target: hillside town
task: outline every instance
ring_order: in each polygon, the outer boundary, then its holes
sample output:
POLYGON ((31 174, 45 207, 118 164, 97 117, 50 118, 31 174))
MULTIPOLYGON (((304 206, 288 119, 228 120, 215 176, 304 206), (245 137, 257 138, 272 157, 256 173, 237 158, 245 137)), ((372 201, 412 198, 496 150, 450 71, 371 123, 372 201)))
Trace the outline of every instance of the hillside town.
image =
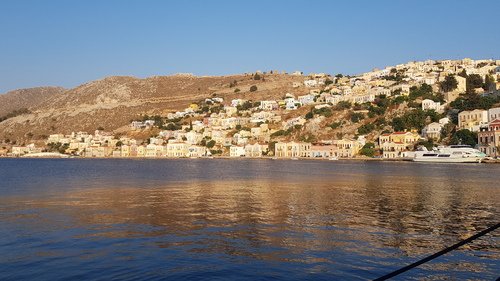
MULTIPOLYGON (((284 92, 280 100, 252 100, 238 99, 226 100, 215 93, 203 100, 195 101, 185 109, 154 116, 143 115, 132 121, 125 131, 108 132, 103 128, 98 128, 93 132, 62 132, 48 135, 44 146, 35 144, 17 145, 7 142, 0 144, 0 156, 20 157, 39 156, 46 152, 56 152, 68 155, 84 157, 154 157, 185 158, 212 157, 259 157, 333 159, 366 158, 397 159, 411 157, 411 152, 423 146, 431 147, 440 144, 468 144, 474 146, 490 157, 499 157, 500 141, 500 60, 466 60, 430 60, 396 65, 353 76, 313 74, 304 77, 303 83, 294 83, 293 87, 306 87, 302 96, 284 92), (330 133, 331 137, 325 139, 317 137, 310 128, 315 126, 330 133), (348 126, 355 128, 354 133, 347 130, 348 126), (149 137, 133 137, 149 133, 149 137)), ((251 75, 257 80, 268 74, 259 71, 251 75)), ((302 75, 301 71, 288 75, 302 75)))

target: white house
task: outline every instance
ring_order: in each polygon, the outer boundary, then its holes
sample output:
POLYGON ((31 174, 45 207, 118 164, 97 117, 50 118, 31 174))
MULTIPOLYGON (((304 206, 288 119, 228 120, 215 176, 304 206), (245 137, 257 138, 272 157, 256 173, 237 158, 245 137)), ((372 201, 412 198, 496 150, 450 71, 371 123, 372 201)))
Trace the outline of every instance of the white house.
POLYGON ((308 87, 315 87, 317 85, 317 81, 315 80, 305 80, 304 83, 305 86, 308 87))
POLYGON ((488 121, 490 122, 497 119, 500 119, 500 108, 492 108, 488 110, 488 121))
POLYGON ((232 145, 230 148, 230 157, 238 157, 245 156, 245 150, 244 146, 238 145, 232 145))
POLYGON ((439 112, 442 110, 442 106, 441 106, 440 102, 435 102, 429 99, 424 99, 422 102, 422 110, 433 110, 437 112, 439 112))

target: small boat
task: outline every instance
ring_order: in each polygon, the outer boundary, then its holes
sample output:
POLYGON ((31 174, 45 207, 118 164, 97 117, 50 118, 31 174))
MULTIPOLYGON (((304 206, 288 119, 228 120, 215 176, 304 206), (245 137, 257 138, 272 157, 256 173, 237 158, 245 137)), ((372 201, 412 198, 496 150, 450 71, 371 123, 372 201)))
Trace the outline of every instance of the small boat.
POLYGON ((295 157, 293 157, 289 159, 293 160, 297 160, 299 159, 295 157))
POLYGON ((335 161, 339 159, 336 157, 330 157, 329 160, 331 161, 335 161))
POLYGON ((467 145, 452 145, 447 147, 441 146, 435 148, 431 151, 428 151, 424 146, 423 150, 415 151, 415 155, 412 161, 419 162, 428 162, 463 163, 479 163, 485 159, 487 155, 472 147, 467 145))

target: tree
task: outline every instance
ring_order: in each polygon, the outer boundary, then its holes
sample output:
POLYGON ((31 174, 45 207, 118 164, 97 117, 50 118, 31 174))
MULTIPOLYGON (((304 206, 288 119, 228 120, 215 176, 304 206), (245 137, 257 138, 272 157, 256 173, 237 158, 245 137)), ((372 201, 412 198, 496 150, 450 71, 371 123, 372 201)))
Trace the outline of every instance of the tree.
POLYGON ((424 128, 426 121, 427 115, 424 111, 420 109, 418 109, 405 113, 402 117, 403 122, 405 130, 406 129, 415 129, 419 131, 420 131, 424 128))
POLYGON ((210 141, 206 143, 206 147, 209 148, 213 148, 215 146, 216 142, 215 140, 210 140, 210 141))
POLYGON ((369 156, 367 157, 372 157, 376 152, 374 143, 366 143, 363 147, 360 152, 360 155, 369 156))
POLYGON ((258 89, 256 85, 254 85, 250 87, 250 91, 253 92, 258 90, 256 89, 258 89))
POLYGON ((489 96, 482 96, 478 98, 480 99, 479 100, 478 105, 479 109, 483 109, 487 110, 493 107, 494 105, 497 101, 497 99, 495 99, 489 96))
POLYGON ((447 136, 455 129, 455 125, 453 123, 450 122, 446 123, 443 127, 442 132, 441 130, 442 135, 446 137, 447 136))
POLYGON ((254 80, 260 80, 261 78, 261 77, 257 72, 254 76, 254 80))
POLYGON ((445 92, 449 92, 452 91, 457 88, 458 84, 458 82, 454 76, 452 75, 448 75, 443 82, 442 81, 440 85, 441 89, 445 92))
POLYGON ((495 82, 495 79, 490 75, 486 75, 485 78, 485 80, 483 84, 483 88, 485 91, 489 91, 490 86, 495 82))
POLYGON ((477 133, 472 132, 467 129, 461 129, 463 130, 458 130, 455 134, 453 138, 455 143, 450 143, 453 144, 462 144, 469 145, 473 147, 477 144, 477 133))
POLYGON ((427 148, 427 150, 432 150, 434 146, 434 139, 430 137, 428 141, 422 141, 417 143, 417 145, 421 145, 427 148))
POLYGON ((364 119, 364 114, 360 113, 352 113, 350 117, 351 121, 354 123, 358 123, 359 121, 364 119))
POLYGON ((376 126, 372 123, 368 123, 364 124, 359 127, 358 128, 358 133, 362 135, 367 134, 368 134, 374 130, 375 130, 376 126))
POLYGON ((396 132, 400 131, 404 131, 405 127, 403 120, 401 117, 396 117, 394 118, 393 119, 391 123, 390 121, 390 124, 396 132))
POLYGON ((338 102, 335 108, 339 110, 348 109, 350 109, 352 105, 351 104, 349 101, 341 101, 339 102, 338 102))
POLYGON ((469 93, 474 93, 475 89, 478 88, 482 88, 483 86, 483 81, 482 77, 478 74, 470 74, 466 79, 466 92, 469 93))

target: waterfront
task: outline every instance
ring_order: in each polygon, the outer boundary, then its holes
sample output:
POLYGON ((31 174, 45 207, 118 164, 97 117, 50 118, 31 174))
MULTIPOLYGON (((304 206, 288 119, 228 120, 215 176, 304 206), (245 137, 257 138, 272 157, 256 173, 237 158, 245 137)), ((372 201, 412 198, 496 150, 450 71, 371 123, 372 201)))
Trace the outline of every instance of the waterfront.
MULTIPOLYGON (((225 280, 368 280, 379 277, 464 239, 499 221, 500 201, 498 165, 472 164, 427 164, 407 162, 309 161, 285 161, 246 159, 0 159, 1 198, 0 247, 2 254, 0 262, 4 280, 35 279, 39 280, 70 279, 103 280, 117 279, 134 280, 154 279, 225 280)), ((500 235, 497 231, 442 257, 402 275, 394 280, 493 280, 500 276, 500 235)))

